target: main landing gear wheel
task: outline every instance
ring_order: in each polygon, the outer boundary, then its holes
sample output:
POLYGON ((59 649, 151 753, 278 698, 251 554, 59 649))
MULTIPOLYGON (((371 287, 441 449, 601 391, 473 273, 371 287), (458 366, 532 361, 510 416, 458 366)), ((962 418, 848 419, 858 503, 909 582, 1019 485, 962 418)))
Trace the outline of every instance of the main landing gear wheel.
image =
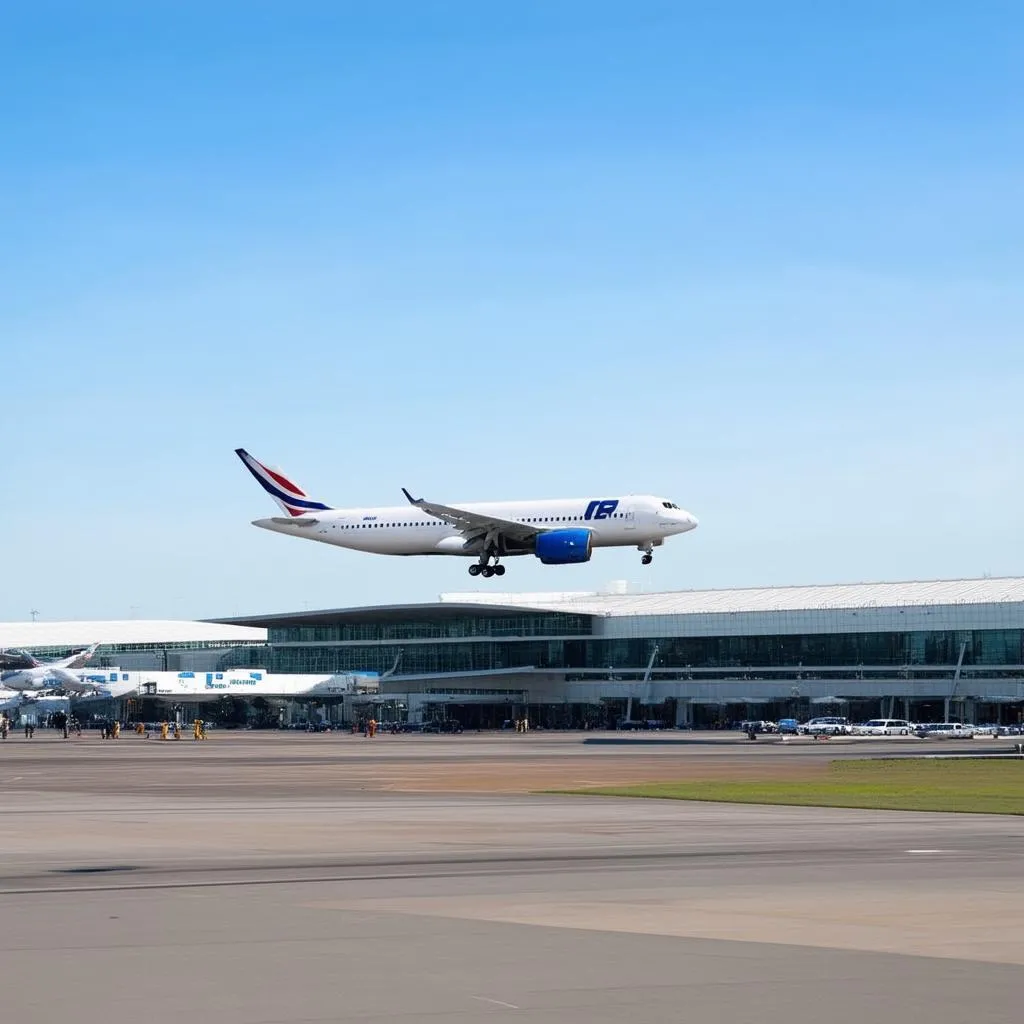
POLYGON ((494 565, 494 566, 477 563, 473 563, 468 568, 469 574, 474 577, 482 575, 485 579, 494 576, 503 576, 505 573, 505 565, 494 565))
POLYGON ((469 575, 481 575, 485 580, 489 580, 494 575, 505 575, 505 565, 500 565, 496 562, 494 565, 490 564, 490 559, 493 556, 487 555, 485 560, 481 562, 474 562, 469 568, 469 575))

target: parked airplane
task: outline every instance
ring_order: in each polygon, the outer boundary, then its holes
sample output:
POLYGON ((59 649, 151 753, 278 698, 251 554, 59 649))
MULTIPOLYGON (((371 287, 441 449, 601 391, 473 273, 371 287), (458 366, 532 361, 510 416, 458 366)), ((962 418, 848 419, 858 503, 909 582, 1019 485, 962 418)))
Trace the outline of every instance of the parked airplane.
POLYGON ((82 689, 80 677, 73 670, 82 668, 96 652, 100 644, 94 644, 84 650, 66 658, 48 662, 40 662, 30 655, 21 655, 22 667, 6 671, 0 672, 0 686, 12 690, 26 692, 48 690, 56 688, 82 689))
POLYGON ((277 532, 371 553, 395 555, 452 555, 476 558, 469 568, 470 576, 504 575, 503 557, 533 554, 548 566, 588 562, 595 547, 634 546, 643 553, 642 564, 651 564, 654 548, 663 544, 666 537, 696 529, 698 519, 671 501, 648 494, 596 499, 589 498, 480 503, 449 506, 415 498, 403 488, 408 506, 338 509, 314 500, 279 471, 263 465, 242 448, 235 453, 287 516, 255 520, 252 525, 277 532))
POLYGON ((5 689, 0 689, 0 713, 11 713, 17 710, 25 701, 25 697, 22 692, 5 689))

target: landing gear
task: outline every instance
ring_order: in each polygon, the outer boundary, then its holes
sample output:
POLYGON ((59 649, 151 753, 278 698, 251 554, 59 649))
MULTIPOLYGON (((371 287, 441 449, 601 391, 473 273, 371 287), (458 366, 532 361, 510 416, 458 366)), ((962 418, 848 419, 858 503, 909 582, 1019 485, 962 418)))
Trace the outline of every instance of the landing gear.
POLYGON ((642 545, 638 545, 638 549, 644 553, 641 561, 643 565, 650 565, 653 560, 653 546, 650 542, 642 545))
POLYGON ((653 555, 648 553, 643 555, 641 562, 644 565, 650 565, 653 561, 653 555))
POLYGON ((497 556, 489 551, 482 556, 480 562, 471 564, 468 569, 469 574, 474 577, 481 575, 485 578, 490 578, 493 576, 503 576, 505 573, 505 566, 497 563, 491 566, 490 561, 493 556, 496 560, 497 556))

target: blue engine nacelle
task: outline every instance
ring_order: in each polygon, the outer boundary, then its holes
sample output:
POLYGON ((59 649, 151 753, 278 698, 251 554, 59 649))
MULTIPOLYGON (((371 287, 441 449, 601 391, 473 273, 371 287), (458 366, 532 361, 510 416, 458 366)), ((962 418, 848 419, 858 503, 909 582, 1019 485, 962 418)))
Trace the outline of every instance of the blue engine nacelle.
POLYGON ((555 565, 585 563, 590 560, 592 552, 592 532, 585 529, 561 529, 538 534, 535 543, 535 554, 543 564, 555 565))

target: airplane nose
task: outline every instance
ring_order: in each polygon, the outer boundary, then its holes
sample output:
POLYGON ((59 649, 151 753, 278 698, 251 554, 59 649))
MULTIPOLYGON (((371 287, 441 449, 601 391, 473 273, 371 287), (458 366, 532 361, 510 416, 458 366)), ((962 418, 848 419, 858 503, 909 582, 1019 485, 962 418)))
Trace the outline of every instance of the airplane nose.
POLYGON ((694 530, 698 525, 698 518, 692 514, 687 512, 682 517, 685 525, 688 530, 694 530))

